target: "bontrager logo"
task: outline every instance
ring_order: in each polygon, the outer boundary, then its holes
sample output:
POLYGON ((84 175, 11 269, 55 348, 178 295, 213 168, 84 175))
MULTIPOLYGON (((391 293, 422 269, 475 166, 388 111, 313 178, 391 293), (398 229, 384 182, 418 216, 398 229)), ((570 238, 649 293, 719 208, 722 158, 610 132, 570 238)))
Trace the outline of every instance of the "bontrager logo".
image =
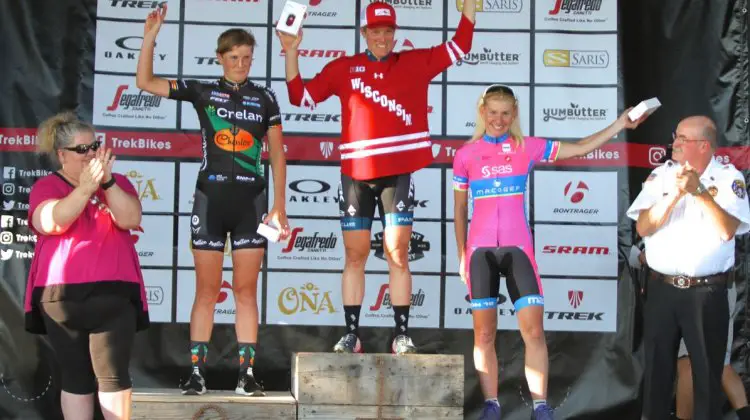
POLYGON ((398 117, 402 119, 407 126, 412 126, 412 115, 406 111, 404 107, 393 99, 388 98, 388 96, 383 94, 376 89, 374 89, 363 82, 361 78, 356 78, 351 80, 353 90, 358 90, 365 98, 369 99, 387 109, 389 113, 393 113, 398 117))
POLYGON ((327 159, 332 155, 334 146, 333 142, 329 141, 322 141, 320 144, 320 150, 322 155, 327 159))
POLYGON ((609 64, 609 52, 602 50, 562 50, 546 49, 543 54, 543 64, 547 67, 561 67, 584 68, 606 68, 609 64))
POLYGON ((577 309, 582 303, 583 298, 584 294, 583 291, 577 290, 569 290, 568 293, 568 300, 570 305, 575 309, 577 309))

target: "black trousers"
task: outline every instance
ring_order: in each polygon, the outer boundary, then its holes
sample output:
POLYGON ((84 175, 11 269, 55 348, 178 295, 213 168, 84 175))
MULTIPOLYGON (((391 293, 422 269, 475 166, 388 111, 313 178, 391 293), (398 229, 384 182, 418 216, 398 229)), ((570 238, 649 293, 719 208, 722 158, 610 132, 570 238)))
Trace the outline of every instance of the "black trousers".
POLYGON ((136 330, 136 309, 128 298, 115 295, 98 295, 90 297, 83 301, 68 301, 42 302, 41 307, 49 341, 54 351, 61 370, 62 389, 69 393, 83 395, 97 391, 106 392, 115 392, 131 388, 129 368, 132 347, 136 330))
POLYGON ((723 394, 721 380, 727 343, 729 316, 726 283, 680 289, 666 283, 662 280, 651 278, 648 282, 648 291, 644 307, 644 347, 645 353, 644 392, 642 420, 662 420, 670 418, 672 396, 675 388, 676 363, 680 338, 683 337, 691 360, 694 392, 694 420, 716 420, 722 418, 723 394))

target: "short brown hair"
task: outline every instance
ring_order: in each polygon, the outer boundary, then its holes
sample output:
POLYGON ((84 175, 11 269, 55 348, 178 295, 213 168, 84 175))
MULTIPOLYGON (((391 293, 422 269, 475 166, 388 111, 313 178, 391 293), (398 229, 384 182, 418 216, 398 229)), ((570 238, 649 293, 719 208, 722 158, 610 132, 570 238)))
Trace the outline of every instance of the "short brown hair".
POLYGON ((228 29, 220 35, 217 41, 217 47, 216 52, 219 54, 223 54, 231 50, 236 46, 249 45, 253 50, 256 45, 256 41, 253 35, 244 29, 236 28, 228 29))

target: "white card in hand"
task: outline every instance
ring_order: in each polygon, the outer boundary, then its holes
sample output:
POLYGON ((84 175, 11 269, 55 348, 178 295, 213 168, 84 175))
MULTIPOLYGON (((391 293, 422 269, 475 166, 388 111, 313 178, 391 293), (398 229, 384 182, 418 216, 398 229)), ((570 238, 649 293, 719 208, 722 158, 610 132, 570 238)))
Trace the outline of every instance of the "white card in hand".
POLYGON ((290 0, 287 0, 282 11, 276 26, 276 30, 295 36, 297 36, 305 16, 307 6, 290 0))
POLYGON ((278 242, 280 234, 280 231, 263 223, 258 225, 257 233, 263 236, 272 242, 278 242))

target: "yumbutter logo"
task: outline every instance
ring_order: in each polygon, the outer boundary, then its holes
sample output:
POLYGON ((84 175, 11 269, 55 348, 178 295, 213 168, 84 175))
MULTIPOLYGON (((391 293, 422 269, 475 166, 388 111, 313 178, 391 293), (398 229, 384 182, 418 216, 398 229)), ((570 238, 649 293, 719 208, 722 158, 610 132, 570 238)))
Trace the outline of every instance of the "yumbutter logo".
POLYGON ((155 178, 148 179, 141 173, 135 170, 132 170, 125 173, 125 176, 131 180, 135 185, 140 201, 149 200, 155 201, 162 200, 162 197, 159 195, 155 186, 155 178))
MULTIPOLYGON (((512 13, 519 13, 523 8, 523 0, 475 0, 477 12, 489 12, 512 13)), ((460 13, 463 9, 464 0, 456 0, 456 8, 460 13)))
POLYGON ((331 314, 337 312, 333 304, 329 291, 321 293, 319 287, 312 283, 307 283, 298 288, 294 287, 288 287, 282 290, 278 297, 278 307, 281 313, 285 315, 291 315, 299 313, 306 313, 318 315, 322 312, 331 314))
POLYGON ((609 52, 601 50, 587 50, 589 51, 577 50, 547 49, 543 53, 543 64, 547 67, 593 68, 606 68, 609 64, 609 52))

